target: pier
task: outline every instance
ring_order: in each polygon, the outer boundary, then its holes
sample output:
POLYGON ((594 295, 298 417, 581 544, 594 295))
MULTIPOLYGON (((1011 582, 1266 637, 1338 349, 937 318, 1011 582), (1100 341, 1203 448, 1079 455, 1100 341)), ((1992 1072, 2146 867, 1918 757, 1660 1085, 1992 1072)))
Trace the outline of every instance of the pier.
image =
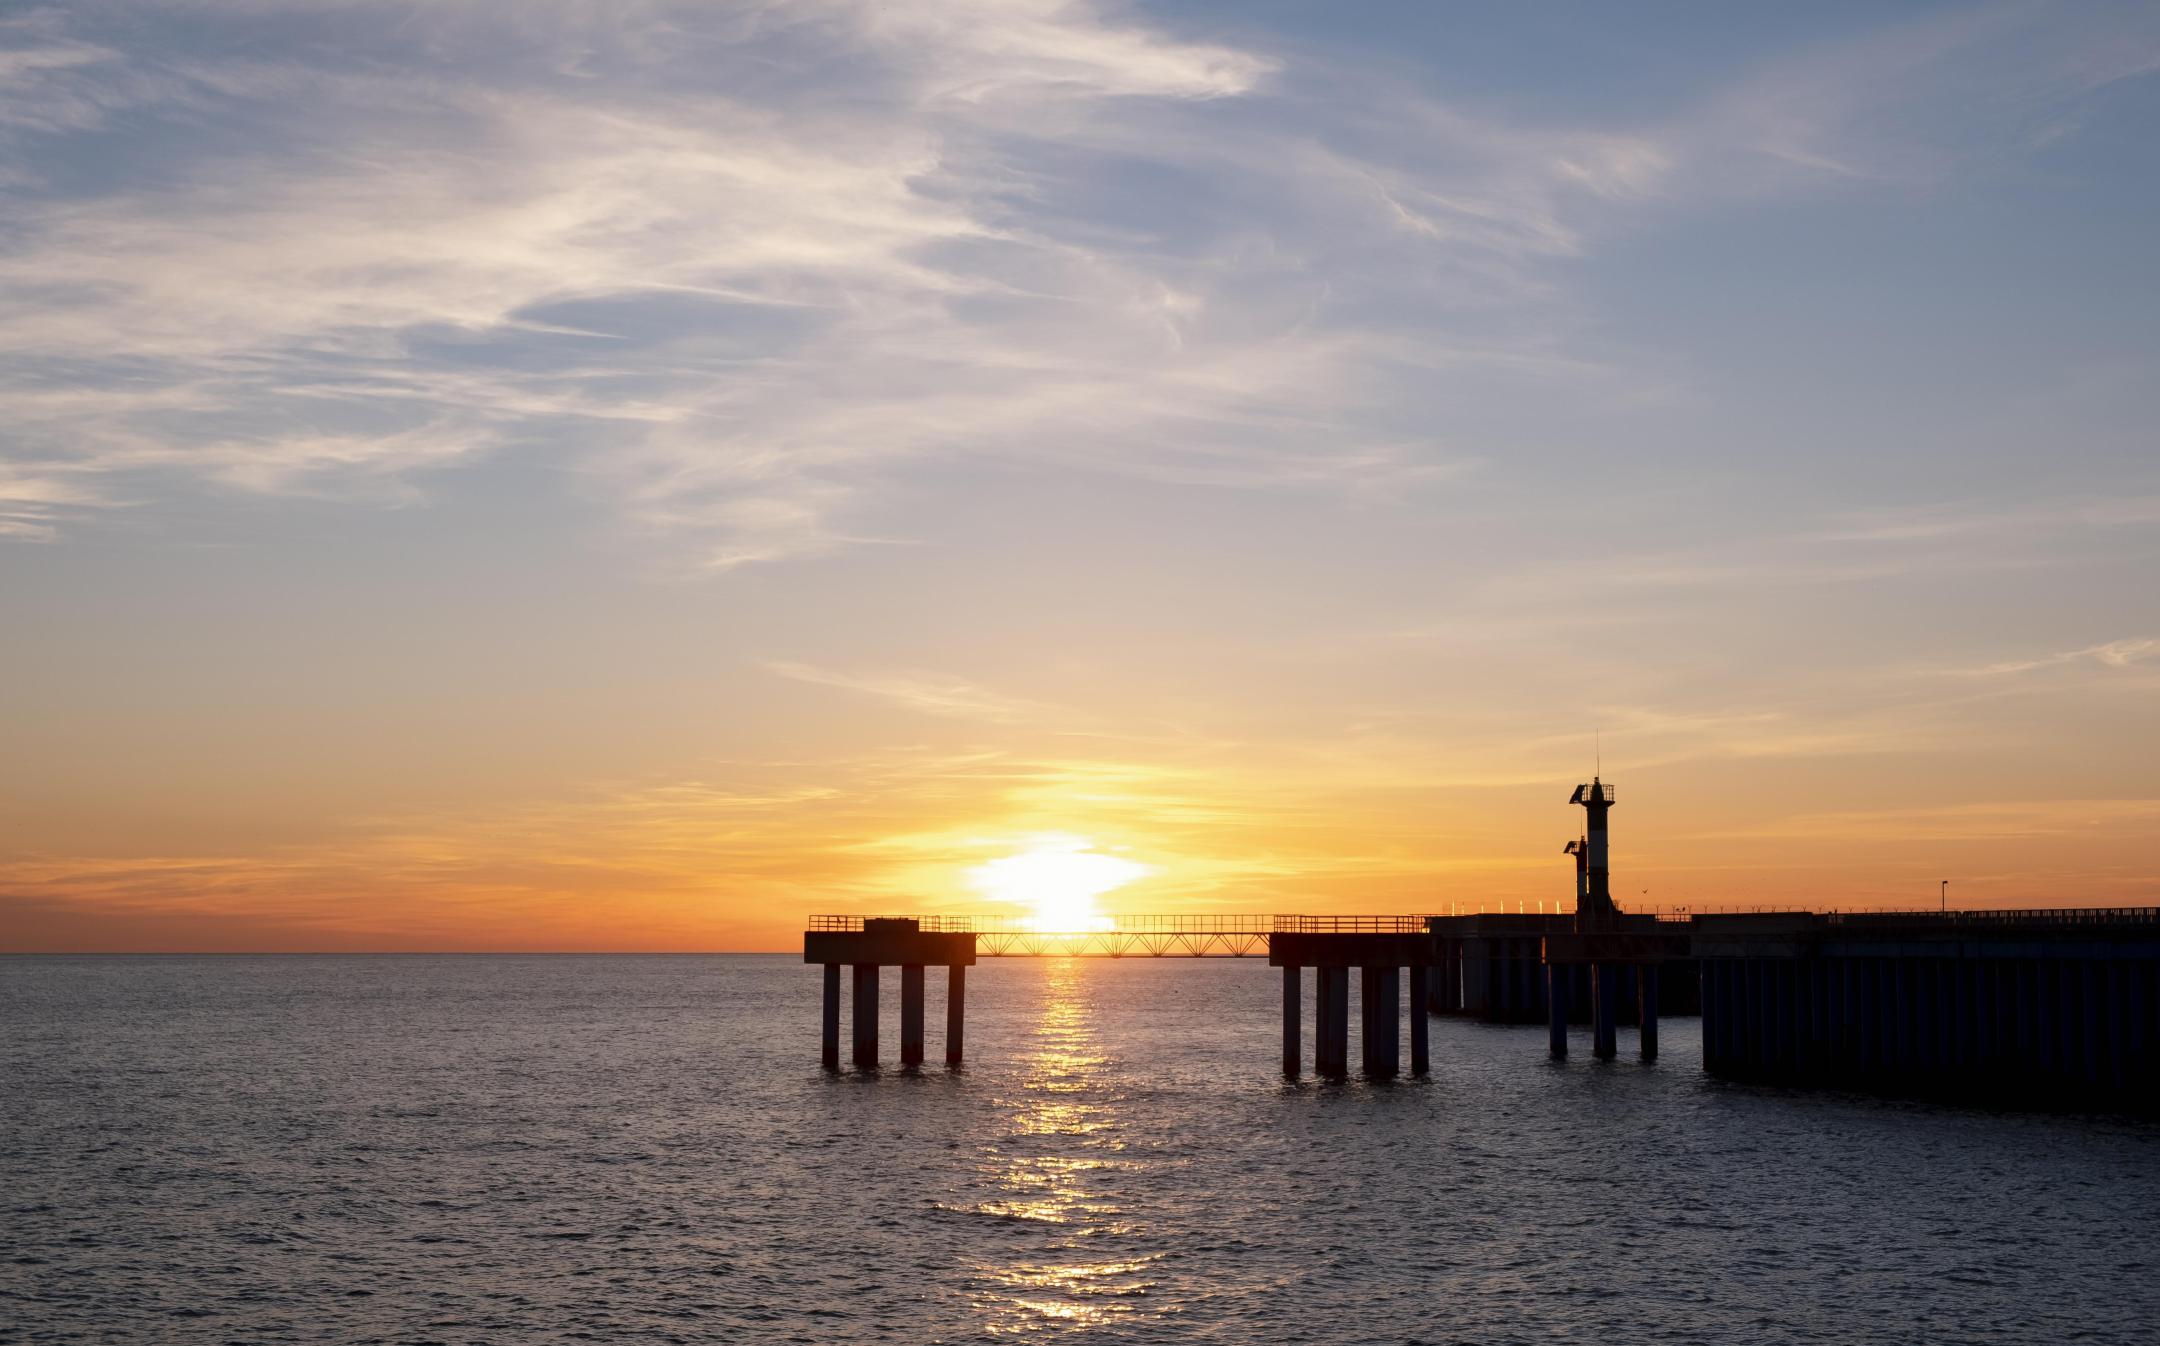
POLYGON ((2160 908, 1706 916, 1693 921, 1689 942, 1702 967, 1704 1067, 1729 1078, 1956 1097, 2041 1098, 2052 1103, 2153 1109, 2154 1082, 2160 1071, 2160 908))
POLYGON ((1311 1061, 1323 1080, 1349 1076, 1349 983, 1357 973, 1362 1075, 1379 1082, 1400 1074, 1404 984, 1408 984, 1411 1074, 1430 1072, 1428 1015, 1466 1015, 1497 1024, 1545 1024, 1547 1056, 1565 1061, 1571 1025, 1589 1024, 1594 1058, 1615 1061, 1622 1027, 1633 1027, 1640 1060, 1657 1060, 1661 1018, 1700 1013, 1705 1070, 1736 1079, 2160 1111, 2160 908, 1907 912, 1627 913, 1612 900, 1608 864, 1613 787, 1593 777, 1569 798, 1586 809, 1588 828, 1563 851, 1574 858, 1575 906, 1570 914, 1121 916, 1091 920, 1083 930, 1048 930, 1032 922, 970 917, 811 917, 804 961, 823 965, 822 1063, 839 1069, 840 967, 852 967, 853 1064, 878 1065, 878 976, 885 964, 902 967, 902 1065, 922 1064, 924 968, 948 967, 947 1064, 962 1063, 965 968, 979 957, 1265 957, 1282 975, 1281 1072, 1294 1080, 1304 1069, 1303 971, 1315 974, 1311 1061))
POLYGON ((1424 1076, 1429 1070, 1426 982, 1434 948, 1417 917, 1282 918, 1302 928, 1272 932, 1268 938, 1269 965, 1282 969, 1283 1074, 1295 1079, 1302 1070, 1300 1018, 1303 968, 1315 971, 1314 1059, 1316 1074, 1336 1080, 1348 1075, 1348 992, 1351 970, 1357 971, 1360 994, 1361 1066, 1366 1078, 1385 1079, 1398 1075, 1401 1054, 1398 1033, 1402 1018, 1402 974, 1407 972, 1411 1011, 1411 1073, 1424 1076))
POLYGON ((964 1053, 965 968, 976 962, 975 935, 923 930, 921 920, 906 917, 854 918, 812 918, 812 928, 805 932, 804 962, 823 965, 821 1052, 823 1066, 830 1071, 839 1068, 840 967, 851 967, 852 1064, 861 1069, 879 1065, 879 978, 883 966, 898 965, 901 970, 901 1065, 920 1066, 924 1058, 924 970, 930 966, 948 968, 946 1064, 960 1066, 964 1053))

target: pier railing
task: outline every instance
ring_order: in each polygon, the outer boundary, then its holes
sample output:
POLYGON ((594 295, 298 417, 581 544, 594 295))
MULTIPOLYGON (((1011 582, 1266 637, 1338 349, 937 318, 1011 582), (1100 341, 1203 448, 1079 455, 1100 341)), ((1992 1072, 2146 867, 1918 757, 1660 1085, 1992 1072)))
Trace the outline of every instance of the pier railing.
POLYGON ((846 932, 863 930, 866 920, 913 919, 923 933, 969 933, 977 936, 977 954, 989 957, 1096 956, 1184 957, 1265 955, 1270 934, 1386 933, 1419 934, 1427 928, 1422 914, 1319 916, 1270 914, 1172 915, 1125 914, 1100 917, 1079 929, 1055 930, 1033 917, 953 915, 898 918, 826 914, 810 916, 807 929, 813 932, 846 932))
MULTIPOLYGON (((862 932, 867 920, 913 920, 924 934, 975 934, 978 955, 990 957, 1089 956, 1093 957, 1246 956, 1265 954, 1270 934, 1418 934, 1427 929, 1425 914, 1383 915, 1225 914, 1154 915, 1134 914, 1103 916, 1078 929, 1050 929, 1039 918, 987 915, 949 915, 906 917, 823 914, 807 918, 810 932, 862 932)), ((1700 917, 1805 916, 1821 923, 1851 929, 1927 926, 1988 927, 2014 925, 2085 927, 2160 924, 2160 907, 1962 910, 1945 912, 1923 909, 1817 911, 1791 906, 1733 904, 1634 909, 1627 915, 1653 917, 1658 925, 1670 928, 1691 925, 1700 917)))

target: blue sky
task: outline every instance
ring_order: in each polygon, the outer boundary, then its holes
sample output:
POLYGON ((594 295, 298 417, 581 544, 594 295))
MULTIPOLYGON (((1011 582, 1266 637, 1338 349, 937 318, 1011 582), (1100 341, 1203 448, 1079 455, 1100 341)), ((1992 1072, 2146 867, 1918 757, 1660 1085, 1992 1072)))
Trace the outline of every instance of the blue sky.
POLYGON ((1980 898, 2151 897, 2149 763, 2160 744, 2160 453, 2154 446, 2160 10, 2148 5, 1562 6, 996 3, 85 3, 0 17, 0 615, 15 634, 0 892, 58 932, 118 919, 199 939, 485 938, 446 909, 544 914, 665 889, 664 942, 767 938, 743 908, 945 891, 968 855, 1043 833, 1094 837, 1155 867, 1154 902, 1409 908, 1438 887, 1529 900, 1588 737, 1649 788, 1636 859, 1659 893, 1700 902, 1764 882, 1886 903, 1955 862, 1980 898), (1775 794, 1805 817, 1768 824, 1738 801, 1775 794), (407 895, 365 916, 385 869, 407 895))

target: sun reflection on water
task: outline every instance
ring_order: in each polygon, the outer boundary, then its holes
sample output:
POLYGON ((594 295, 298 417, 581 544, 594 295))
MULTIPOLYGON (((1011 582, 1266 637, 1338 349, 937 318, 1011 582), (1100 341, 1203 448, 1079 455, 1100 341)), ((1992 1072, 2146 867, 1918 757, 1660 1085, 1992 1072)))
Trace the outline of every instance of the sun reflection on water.
POLYGON ((1149 1270, 1157 1255, 1136 1252, 1129 1244, 1140 1228, 1120 1203, 1118 1176, 1135 1166, 1120 1137, 1117 1099, 1105 1081, 1109 1062, 1096 1039, 1093 1006, 1083 964, 1064 958, 1044 964, 1044 1000, 1016 1095, 999 1101, 1011 1111, 1009 1131, 988 1154, 989 1177, 1002 1195, 977 1207, 979 1213, 1023 1222, 1007 1261, 980 1267, 988 1288, 979 1299, 989 1335, 1008 1335, 1081 1330, 1133 1313, 1155 1286, 1149 1270))

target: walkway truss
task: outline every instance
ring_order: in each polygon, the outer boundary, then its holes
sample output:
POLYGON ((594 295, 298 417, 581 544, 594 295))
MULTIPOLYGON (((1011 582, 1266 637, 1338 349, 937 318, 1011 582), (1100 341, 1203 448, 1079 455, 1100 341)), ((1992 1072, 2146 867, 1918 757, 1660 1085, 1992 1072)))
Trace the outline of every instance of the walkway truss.
MULTIPOLYGON (((1422 933, 1426 928, 1424 916, 1122 916, 1105 918, 1088 930, 1046 930, 1027 920, 990 917, 916 917, 923 932, 975 934, 980 957, 1265 957, 1272 933, 1422 933)), ((861 930, 863 916, 813 916, 810 930, 861 930)))

